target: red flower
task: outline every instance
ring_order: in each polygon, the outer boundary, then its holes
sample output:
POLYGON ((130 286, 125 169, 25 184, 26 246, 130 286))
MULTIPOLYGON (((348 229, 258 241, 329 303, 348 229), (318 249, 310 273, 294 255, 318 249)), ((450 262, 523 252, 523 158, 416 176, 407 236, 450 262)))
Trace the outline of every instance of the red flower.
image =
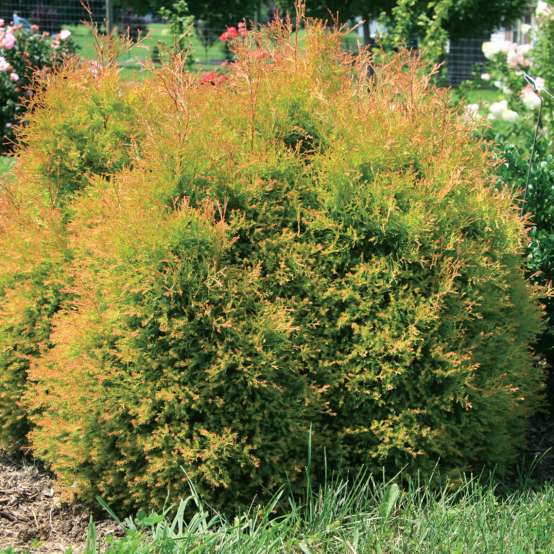
POLYGON ((200 80, 200 84, 213 84, 217 76, 217 74, 214 70, 210 72, 206 73, 202 76, 200 80))
POLYGON ((223 42, 228 42, 226 41, 232 40, 239 36, 239 32, 238 32, 236 27, 228 27, 226 31, 220 35, 219 40, 223 42))
POLYGON ((218 73, 215 71, 210 71, 202 76, 199 82, 203 85, 209 85, 216 86, 226 81, 227 77, 218 73))

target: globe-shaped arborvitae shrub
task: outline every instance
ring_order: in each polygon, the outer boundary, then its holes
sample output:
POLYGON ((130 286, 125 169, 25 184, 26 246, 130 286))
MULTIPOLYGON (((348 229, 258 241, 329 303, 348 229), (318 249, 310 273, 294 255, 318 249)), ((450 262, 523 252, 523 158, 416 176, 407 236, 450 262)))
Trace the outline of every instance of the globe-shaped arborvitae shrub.
POLYGON ((238 45, 237 62, 227 67, 226 79, 208 80, 182 72, 182 64, 160 69, 145 88, 157 102, 155 123, 148 125, 140 159, 110 179, 100 178, 71 198, 66 242, 72 254, 64 267, 72 296, 53 317, 49 347, 31 360, 30 383, 25 399, 35 426, 30 436, 35 455, 50 464, 66 491, 91 502, 98 493, 117 510, 162 506, 168 496, 189 495, 189 478, 212 505, 232 510, 288 481, 295 487, 302 483, 310 427, 314 460, 326 454, 328 468, 431 472, 437 461, 451 473, 488 465, 506 468, 522 444, 526 422, 539 400, 542 378, 528 349, 541 325, 536 293, 523 279, 521 252, 528 238, 509 194, 494 189, 491 162, 461 116, 449 107, 449 92, 433 88, 406 54, 370 73, 364 56, 353 59, 340 50, 340 34, 307 21, 301 46, 289 29, 277 23, 238 45))
POLYGON ((86 187, 94 176, 108 176, 130 165, 144 132, 137 123, 139 111, 146 118, 146 105, 136 87, 132 89, 120 80, 116 72, 95 65, 82 67, 77 61, 71 61, 54 75, 49 75, 36 96, 18 134, 18 161, 12 174, 2 177, 0 183, 0 448, 11 451, 26 447, 26 436, 29 430, 28 408, 23 399, 30 361, 52 345, 50 338, 52 317, 64 301, 72 297, 70 272, 71 248, 67 238, 66 223, 72 219, 71 204, 78 192, 86 187))

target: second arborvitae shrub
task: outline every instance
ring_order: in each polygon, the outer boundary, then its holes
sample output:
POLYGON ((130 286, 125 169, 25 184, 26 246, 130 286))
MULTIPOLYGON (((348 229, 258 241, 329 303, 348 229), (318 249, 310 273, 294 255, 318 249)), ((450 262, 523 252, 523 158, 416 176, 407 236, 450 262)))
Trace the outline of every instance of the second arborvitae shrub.
POLYGON ((65 224, 72 219, 71 203, 96 175, 106 177, 130 165, 143 135, 143 130, 138 124, 139 112, 143 126, 147 111, 140 88, 122 83, 116 71, 96 64, 83 66, 75 59, 41 83, 42 92, 38 92, 18 134, 18 160, 12 175, 5 176, 0 183, 0 326, 0 448, 14 452, 27 444, 26 437, 29 430, 28 408, 23 400, 30 361, 51 346, 50 335, 52 317, 62 304, 74 296, 71 287, 72 277, 67 271, 72 255, 65 224))
POLYGON ((418 64, 403 55, 369 75, 365 57, 353 59, 340 51, 340 35, 308 21, 301 48, 289 29, 276 24, 238 44, 237 61, 215 86, 183 72, 181 66, 161 68, 147 89, 158 102, 158 119, 148 129, 140 162, 110 179, 99 179, 72 199, 66 239, 73 255, 66 266, 74 299, 55 314, 49 348, 32 360, 26 402, 34 412, 31 439, 35 455, 49 463, 66 492, 92 502, 97 493, 119 510, 162 505, 168 495, 189 495, 189 478, 212 504, 229 510, 273 490, 288 479, 297 488, 303 480, 308 431, 312 429, 314 455, 334 468, 430 472, 437 461, 451 473, 486 466, 508 467, 523 442, 527 419, 537 406, 542 378, 528 349, 541 324, 535 292, 522 278, 521 253, 528 237, 509 194, 493 188, 491 162, 460 116, 449 107, 449 92, 435 89, 418 72, 418 64))

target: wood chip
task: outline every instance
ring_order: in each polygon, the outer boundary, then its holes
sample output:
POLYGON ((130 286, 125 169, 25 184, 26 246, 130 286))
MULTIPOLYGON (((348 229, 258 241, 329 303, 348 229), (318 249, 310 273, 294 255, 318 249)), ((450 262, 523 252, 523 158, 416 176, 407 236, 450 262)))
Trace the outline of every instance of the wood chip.
MULTIPOLYGON (((62 554, 71 548, 74 553, 83 552, 86 534, 90 513, 82 506, 63 503, 57 495, 52 476, 32 461, 21 459, 17 460, 0 452, 0 544, 2 548, 23 549, 31 554, 62 554)), ((109 535, 120 535, 122 530, 115 522, 104 521, 97 524, 97 535, 101 540, 109 535)))

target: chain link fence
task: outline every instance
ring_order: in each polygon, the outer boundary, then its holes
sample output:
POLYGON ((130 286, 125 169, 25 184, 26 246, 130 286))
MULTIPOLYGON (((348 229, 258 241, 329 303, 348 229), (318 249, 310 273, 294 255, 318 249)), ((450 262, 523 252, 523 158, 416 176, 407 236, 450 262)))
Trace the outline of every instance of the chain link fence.
MULTIPOLYGON (((44 31, 51 33, 56 33, 65 25, 75 25, 85 20, 90 20, 89 16, 79 0, 0 0, 0 17, 6 21, 16 23, 22 20, 38 26, 44 31)), ((96 24, 103 25, 106 15, 106 7, 105 0, 91 0, 87 3, 90 7, 90 15, 96 24)))
MULTIPOLYGON (((107 0, 87 0, 88 13, 79 0, 0 0, 0 17, 9 22, 22 22, 37 25, 44 31, 56 34, 63 27, 70 27, 78 44, 81 48, 81 55, 88 57, 94 55, 89 31, 82 23, 91 21, 101 29, 106 28, 106 19, 108 12, 114 28, 136 40, 141 35, 144 39, 141 50, 137 47, 134 54, 127 57, 124 64, 137 66, 147 58, 155 57, 156 43, 169 41, 168 32, 160 20, 152 16, 140 17, 128 8, 119 7, 107 10, 107 0)), ((483 36, 479 38, 471 38, 452 41, 446 61, 449 83, 455 86, 465 80, 470 79, 485 61, 481 48, 482 42, 490 37, 483 36)), ((196 26, 196 35, 193 41, 193 55, 197 63, 206 66, 218 64, 225 59, 225 52, 218 38, 223 30, 207 28, 199 21, 196 26)))
MULTIPOLYGON (((80 48, 79 53, 86 58, 94 57, 94 44, 88 24, 93 23, 103 32, 107 27, 116 29, 123 35, 128 36, 134 41, 141 38, 140 44, 131 49, 130 53, 119 60, 123 66, 137 69, 148 59, 156 61, 157 57, 156 51, 160 43, 171 44, 172 39, 167 28, 158 17, 150 15, 141 17, 128 8, 116 7, 108 10, 106 0, 87 0, 86 7, 78 0, 0 0, 0 17, 11 24, 36 25, 44 32, 57 33, 63 28, 71 30, 73 38, 80 48)), ((218 38, 224 30, 207 28, 200 21, 196 26, 196 33, 192 39, 193 55, 195 62, 203 66, 217 65, 225 60, 225 51, 218 38)))
POLYGON ((482 51, 482 43, 490 39, 490 35, 485 35, 479 38, 467 38, 454 40, 450 43, 449 50, 446 61, 448 80, 450 84, 455 86, 466 80, 473 78, 477 72, 480 72, 487 60, 482 51))

